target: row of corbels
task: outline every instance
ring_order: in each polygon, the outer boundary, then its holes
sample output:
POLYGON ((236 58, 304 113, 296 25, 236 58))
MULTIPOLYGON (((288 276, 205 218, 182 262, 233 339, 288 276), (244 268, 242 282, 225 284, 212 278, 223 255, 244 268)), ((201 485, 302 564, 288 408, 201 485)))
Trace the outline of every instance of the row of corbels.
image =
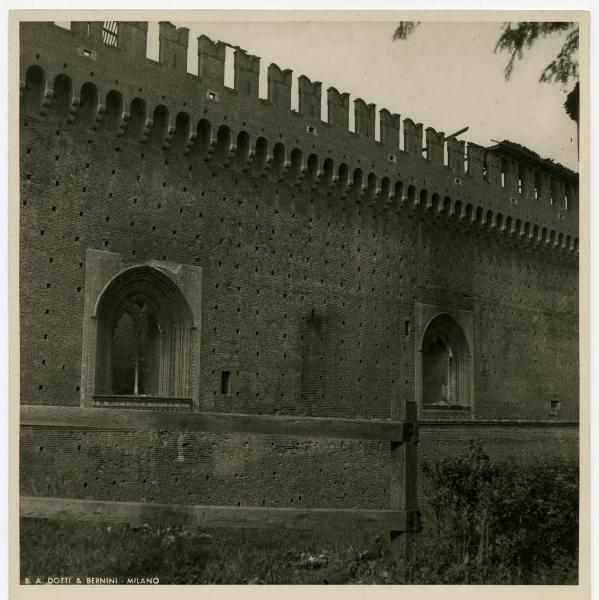
MULTIPOLYGON (((484 228, 516 236, 531 243, 570 250, 577 250, 577 240, 562 234, 515 222, 509 216, 504 223, 500 214, 494 219, 490 210, 484 215, 476 214, 469 204, 463 211, 461 203, 446 197, 442 203, 437 194, 430 196, 425 189, 416 194, 415 186, 409 186, 406 191, 402 182, 397 181, 393 187, 388 177, 381 178, 372 172, 365 177, 361 169, 355 169, 353 175, 343 162, 339 167, 339 171, 335 174, 332 158, 320 163, 316 155, 311 153, 307 160, 298 148, 294 148, 289 157, 283 143, 276 144, 273 153, 264 138, 259 138, 251 148, 248 133, 243 144, 234 143, 228 126, 221 126, 216 134, 209 121, 203 120, 204 126, 201 136, 190 127, 190 121, 179 127, 168 123, 168 112, 164 123, 157 128, 154 119, 144 117, 131 132, 131 122, 137 118, 128 111, 119 111, 111 128, 107 127, 106 120, 109 111, 105 104, 97 103, 85 114, 85 105, 80 96, 73 95, 61 116, 70 124, 83 122, 94 131, 108 129, 118 137, 128 137, 142 144, 155 144, 163 150, 175 152, 183 156, 192 157, 197 153, 203 161, 225 167, 235 167, 243 173, 276 182, 287 183, 298 189, 306 189, 346 199, 350 198, 363 205, 399 212, 405 209, 420 209, 429 214, 445 214, 484 228)), ((57 99, 53 87, 46 87, 39 109, 40 116, 47 116, 57 99)), ((21 82, 21 95, 25 90, 25 83, 21 82)))

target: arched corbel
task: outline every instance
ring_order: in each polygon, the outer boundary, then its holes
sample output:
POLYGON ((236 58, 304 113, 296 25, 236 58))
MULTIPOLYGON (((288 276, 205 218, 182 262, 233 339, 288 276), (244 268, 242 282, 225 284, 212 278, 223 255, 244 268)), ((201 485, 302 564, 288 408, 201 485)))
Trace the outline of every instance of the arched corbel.
POLYGON ((93 117, 92 122, 91 129, 95 131, 99 130, 100 126, 101 126, 102 120, 107 111, 106 106, 99 103, 96 112, 93 117))
POLYGON ((277 181, 281 182, 285 180, 291 166, 291 161, 286 159, 285 159, 282 165, 280 174, 277 181))
POLYGON ((73 95, 71 101, 70 105, 68 109, 68 114, 66 120, 67 123, 71 124, 74 122, 78 108, 81 106, 81 101, 80 96, 73 95))
POLYGON ((139 142, 140 143, 144 144, 148 142, 154 123, 152 119, 147 118, 144 125, 141 130, 139 142))
POLYGON ((223 160, 223 166, 226 167, 230 166, 233 159, 236 151, 237 149, 237 145, 233 143, 231 143, 228 148, 225 152, 223 160))
POLYGON ((272 154, 268 153, 267 154, 265 158, 264 163, 264 164, 259 175, 260 177, 264 178, 268 176, 272 168, 274 158, 272 154))
POLYGON ((165 137, 160 147, 164 150, 169 150, 171 143, 176 131, 176 127, 169 124, 166 129, 165 137))
POLYGON ((195 141, 197 137, 197 133, 196 132, 192 130, 190 133, 189 138, 185 144, 184 147, 183 152, 182 152, 184 156, 188 156, 195 141))
POLYGON ((332 194, 338 185, 339 177, 337 174, 333 174, 331 177, 330 181, 329 181, 325 191, 328 195, 332 194))
POLYGON ((127 125, 131 118, 131 113, 128 111, 123 111, 122 114, 121 120, 117 127, 116 132, 115 131, 117 137, 122 137, 124 136, 127 125))

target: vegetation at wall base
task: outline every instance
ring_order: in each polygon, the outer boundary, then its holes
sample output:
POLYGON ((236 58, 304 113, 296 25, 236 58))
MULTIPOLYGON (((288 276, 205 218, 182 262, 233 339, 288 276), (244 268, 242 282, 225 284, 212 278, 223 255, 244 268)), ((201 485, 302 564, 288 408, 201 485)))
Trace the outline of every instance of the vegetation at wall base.
POLYGON ((514 460, 492 461, 478 442, 472 442, 464 455, 439 461, 433 465, 423 465, 426 482, 426 498, 422 504, 425 527, 418 540, 416 564, 424 567, 415 569, 415 577, 423 580, 418 582, 461 583, 525 583, 530 584, 573 583, 577 582, 578 540, 578 506, 579 498, 578 467, 575 461, 563 461, 559 463, 535 462, 521 465, 514 460))
MULTIPOLYGON (((52 521, 24 518, 21 523, 21 578, 46 580, 50 577, 113 577, 126 584, 128 577, 158 577, 162 584, 392 584, 403 582, 390 557, 388 541, 384 534, 341 532, 331 535, 314 532, 255 530, 198 530, 185 527, 131 526, 100 523, 52 521)), ((492 461, 478 443, 472 443, 465 454, 423 466, 424 484, 421 500, 423 531, 417 535, 415 558, 409 572, 410 583, 418 584, 576 584, 578 577, 578 468, 575 462, 519 464, 513 461, 492 461)))

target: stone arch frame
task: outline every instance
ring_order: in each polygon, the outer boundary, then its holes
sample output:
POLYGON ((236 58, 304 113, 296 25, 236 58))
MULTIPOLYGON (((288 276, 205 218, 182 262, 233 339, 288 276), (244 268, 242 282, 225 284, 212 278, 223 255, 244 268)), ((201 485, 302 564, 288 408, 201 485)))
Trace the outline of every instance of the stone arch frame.
POLYGON ((104 288, 95 306, 94 315, 97 325, 94 394, 110 395, 116 393, 112 388, 113 360, 113 332, 122 315, 134 311, 138 301, 143 303, 138 312, 146 312, 149 318, 153 318, 158 328, 160 339, 158 372, 158 389, 151 394, 165 397, 184 398, 190 396, 190 363, 192 328, 191 311, 182 293, 173 281, 158 268, 146 265, 128 267, 111 279, 104 288))
POLYGON ((144 405, 179 408, 184 407, 199 410, 199 347, 201 303, 201 267, 150 260, 140 263, 126 262, 121 254, 88 249, 87 255, 80 401, 82 406, 109 405, 113 402, 120 406, 127 402, 135 406, 144 405), (112 366, 112 337, 116 320, 135 298, 143 298, 159 330, 158 383, 152 394, 124 399, 116 397, 111 388, 112 366))
MULTIPOLYGON (((454 367, 454 383, 453 399, 457 401, 457 405, 465 407, 469 418, 473 418, 475 406, 474 387, 474 360, 473 317, 472 312, 445 306, 416 303, 415 308, 415 395, 421 417, 426 419, 428 409, 424 404, 423 347, 432 334, 438 333, 444 335, 453 355, 454 367)), ((465 412, 463 407, 460 411, 465 412)))

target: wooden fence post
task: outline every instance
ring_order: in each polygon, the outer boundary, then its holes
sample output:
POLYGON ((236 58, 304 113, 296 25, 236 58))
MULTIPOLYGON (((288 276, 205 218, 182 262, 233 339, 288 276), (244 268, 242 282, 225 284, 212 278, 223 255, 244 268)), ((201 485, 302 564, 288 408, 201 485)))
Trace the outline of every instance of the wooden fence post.
POLYGON ((402 442, 391 442, 390 505, 390 509, 399 509, 408 511, 406 531, 390 531, 391 555, 397 566, 401 579, 407 583, 414 556, 414 550, 413 546, 415 533, 418 527, 417 506, 417 443, 418 439, 417 420, 417 403, 412 401, 407 401, 398 406, 391 406, 391 418, 408 422, 412 424, 412 433, 410 437, 402 442))

